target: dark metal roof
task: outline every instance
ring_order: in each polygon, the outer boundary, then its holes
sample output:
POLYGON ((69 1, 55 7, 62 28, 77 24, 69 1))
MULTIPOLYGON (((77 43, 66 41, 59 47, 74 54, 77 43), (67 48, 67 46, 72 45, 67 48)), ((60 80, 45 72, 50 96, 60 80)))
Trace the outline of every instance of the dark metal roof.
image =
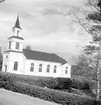
POLYGON ((12 36, 7 39, 14 38, 24 40, 22 37, 16 36, 12 36))
POLYGON ((23 48, 23 52, 26 58, 28 59, 32 59, 41 60, 55 62, 64 64, 68 62, 64 59, 55 54, 48 53, 37 51, 30 50, 24 49, 23 48))
POLYGON ((17 19, 15 25, 13 28, 18 28, 23 29, 20 27, 19 16, 18 14, 17 19))

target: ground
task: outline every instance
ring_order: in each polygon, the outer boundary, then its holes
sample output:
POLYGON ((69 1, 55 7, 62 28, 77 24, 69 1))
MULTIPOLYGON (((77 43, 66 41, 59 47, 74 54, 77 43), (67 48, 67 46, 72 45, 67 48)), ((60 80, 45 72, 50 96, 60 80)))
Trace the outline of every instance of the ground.
POLYGON ((18 93, 12 92, 4 89, 0 89, 0 105, 58 105, 58 104, 46 101, 36 98, 25 95, 18 93))

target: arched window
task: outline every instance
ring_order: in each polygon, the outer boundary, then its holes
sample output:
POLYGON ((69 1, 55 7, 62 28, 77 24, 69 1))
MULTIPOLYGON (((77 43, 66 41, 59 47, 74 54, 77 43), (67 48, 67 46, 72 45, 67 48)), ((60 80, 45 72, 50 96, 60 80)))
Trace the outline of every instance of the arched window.
POLYGON ((50 65, 47 65, 47 72, 51 71, 50 70, 50 65))
POLYGON ((55 64, 54 69, 54 73, 56 73, 57 66, 55 64))
POLYGON ((31 63, 30 71, 33 72, 34 70, 34 63, 31 63))
POLYGON ((18 62, 14 62, 14 70, 16 70, 17 72, 18 66, 18 62))
POLYGON ((39 72, 42 72, 42 64, 40 64, 39 67, 39 72))
POLYGON ((11 49, 11 42, 9 42, 9 49, 11 49))
POLYGON ((19 45, 20 46, 18 42, 16 42, 16 49, 19 49, 19 45))
POLYGON ((6 59, 8 59, 8 55, 6 55, 6 59))
POLYGON ((65 70, 65 74, 69 73, 68 72, 68 67, 66 67, 65 70))
POLYGON ((19 31, 17 31, 17 36, 19 36, 19 31))

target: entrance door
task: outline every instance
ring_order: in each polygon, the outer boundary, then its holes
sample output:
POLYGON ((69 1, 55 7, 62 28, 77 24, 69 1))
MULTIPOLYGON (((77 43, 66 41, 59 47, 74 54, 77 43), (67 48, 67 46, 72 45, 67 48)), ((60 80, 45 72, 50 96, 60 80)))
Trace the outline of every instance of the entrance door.
POLYGON ((7 64, 5 67, 5 72, 7 72, 7 64))

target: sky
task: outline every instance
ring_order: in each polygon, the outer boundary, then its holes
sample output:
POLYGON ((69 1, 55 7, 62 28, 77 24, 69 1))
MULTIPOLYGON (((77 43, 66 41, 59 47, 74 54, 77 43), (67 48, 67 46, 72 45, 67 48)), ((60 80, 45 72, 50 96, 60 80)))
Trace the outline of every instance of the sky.
POLYGON ((34 50, 51 53, 54 53, 62 57, 67 60, 70 64, 74 64, 77 56, 79 55, 82 50, 82 47, 86 44, 88 43, 91 38, 78 24, 74 22, 75 18, 72 14, 71 10, 73 11, 74 6, 77 9, 75 10, 77 15, 82 16, 82 15, 79 10, 84 6, 84 0, 5 0, 5 2, 2 2, 0 5, 0 45, 4 51, 7 47, 7 38, 13 35, 12 31, 12 27, 14 26, 16 20, 17 14, 19 11, 20 18, 20 22, 22 29, 22 36, 24 39, 24 48, 26 45, 30 45, 32 48, 34 50))

